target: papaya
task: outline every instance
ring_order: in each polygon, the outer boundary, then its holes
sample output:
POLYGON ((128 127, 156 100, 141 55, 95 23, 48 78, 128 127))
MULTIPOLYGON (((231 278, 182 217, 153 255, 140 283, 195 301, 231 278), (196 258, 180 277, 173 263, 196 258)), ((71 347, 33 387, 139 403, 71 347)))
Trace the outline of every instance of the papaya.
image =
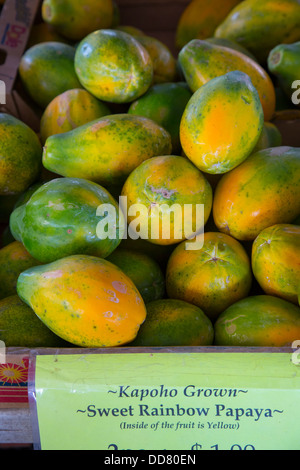
POLYGON ((169 298, 180 299, 198 306, 214 322, 223 311, 232 304, 248 295, 252 285, 252 275, 250 259, 243 245, 232 237, 218 232, 205 232, 203 247, 196 250, 187 250, 184 243, 180 243, 172 253, 167 264, 166 277, 166 290, 169 298))
POLYGON ((162 298, 165 292, 165 282, 164 275, 157 261, 145 253, 118 247, 113 253, 109 255, 106 259, 117 266, 132 280, 139 291, 145 303, 162 298))
POLYGON ((212 323, 210 320, 199 307, 180 300, 172 299, 160 299, 152 301, 146 305, 147 314, 145 322, 141 326, 135 340, 129 344, 134 347, 138 346, 155 347, 160 346, 164 347, 169 346, 204 346, 213 344, 214 331, 212 323))
POLYGON ((264 122, 264 124, 262 132, 256 145, 252 152, 257 152, 257 151, 273 147, 281 146, 282 144, 282 135, 280 131, 276 125, 274 123, 270 122, 264 122))
POLYGON ((132 238, 140 238, 145 239, 154 244, 171 245, 189 238, 202 231, 211 211, 212 203, 212 189, 205 177, 188 159, 180 156, 168 155, 150 158, 146 160, 133 171, 126 180, 121 193, 126 200, 127 219, 129 226, 129 233, 132 238), (203 205, 203 213, 196 208, 203 205))
POLYGON ((81 177, 105 185, 114 185, 123 184, 128 175, 143 161, 153 156, 169 154, 172 148, 171 136, 165 129, 149 119, 142 116, 131 115, 127 113, 106 116, 90 122, 68 132, 51 136, 46 141, 43 153, 43 164, 46 169, 65 177, 81 177))
POLYGON ((244 162, 227 174, 222 176, 215 190, 213 204, 213 217, 218 230, 231 235, 239 240, 254 240, 262 230, 272 225, 283 223, 290 223, 300 214, 300 148, 280 146, 262 150, 252 154, 244 162))
POLYGON ((238 71, 243 72, 249 76, 259 95, 264 112, 264 117, 265 121, 269 121, 274 115, 276 104, 276 99, 275 88, 269 75, 263 67, 246 55, 236 50, 225 47, 205 41, 196 39, 191 41, 179 51, 178 57, 184 76, 190 88, 194 92, 200 87, 212 79, 223 75, 231 71, 238 71))
POLYGON ((56 31, 55 28, 48 24, 44 22, 33 24, 31 29, 28 41, 26 45, 26 50, 33 46, 40 43, 45 42, 52 42, 50 41, 58 42, 62 42, 70 45, 70 41, 56 31))
POLYGON ((214 36, 218 38, 225 38, 233 40, 237 42, 250 51, 257 59, 260 63, 266 63, 269 52, 277 45, 283 43, 292 43, 300 40, 300 4, 295 0, 244 0, 234 7, 224 20, 218 26, 215 31, 214 36))
POLYGON ((298 89, 300 85, 300 41, 290 44, 280 44, 271 50, 267 62, 269 71, 278 79, 279 85, 289 100, 291 106, 295 105, 299 106, 300 102, 298 89))
POLYGON ((176 80, 177 74, 176 60, 173 54, 167 45, 162 42, 154 37, 143 34, 143 35, 136 36, 137 39, 148 52, 152 61, 153 69, 153 83, 159 83, 172 82, 176 80))
POLYGON ((252 268, 254 276, 261 287, 266 294, 280 297, 293 303, 298 305, 298 294, 300 283, 300 226, 289 224, 276 224, 261 231, 254 241, 252 247, 252 268))
POLYGON ((68 90, 54 98, 45 109, 41 117, 40 126, 40 138, 43 145, 49 136, 66 132, 92 121, 107 115, 112 114, 107 104, 103 103, 92 95, 86 90, 78 88, 68 90))
POLYGON ((75 50, 74 46, 59 42, 51 41, 37 44, 26 50, 21 59, 19 66, 19 72, 24 88, 35 104, 43 109, 58 95, 69 89, 82 87, 75 72, 74 64, 75 50))
POLYGON ((293 341, 300 337, 300 309, 299 307, 283 299, 269 295, 255 295, 243 299, 228 307, 219 317, 214 325, 215 335, 214 344, 218 346, 262 347, 291 347, 293 341))
POLYGON ((139 28, 136 27, 136 26, 120 24, 113 28, 116 29, 116 30, 125 32, 133 36, 140 36, 145 35, 144 31, 139 28))
POLYGON ((146 307, 140 294, 131 279, 122 272, 119 268, 108 261, 99 257, 84 255, 73 255, 58 260, 49 264, 31 268, 23 272, 18 278, 17 291, 21 300, 31 307, 40 320, 58 336, 72 344, 82 347, 111 347, 120 346, 134 340, 140 326, 146 318, 146 307))
POLYGON ((26 303, 21 300, 17 294, 15 294, 0 300, 0 339, 4 342, 6 347, 23 347, 27 348, 52 347, 70 347, 73 346, 56 335, 42 322, 39 319, 31 308, 26 303))
POLYGON ((120 211, 117 203, 107 190, 95 183, 79 178, 58 178, 45 183, 35 191, 27 203, 21 205, 12 212, 10 219, 10 230, 16 240, 22 242, 27 251, 37 260, 41 263, 47 263, 69 255, 78 253, 106 257, 119 245, 124 233, 124 226, 123 215, 120 211), (107 225, 107 217, 111 217, 111 223, 105 232, 102 228, 101 221, 107 225), (105 217, 105 210, 109 211, 109 215, 105 217))
POLYGON ((180 49, 191 40, 196 38, 205 39, 213 35, 217 27, 226 17, 235 6, 240 3, 241 0, 212 0, 208 2, 205 0, 193 0, 186 6, 180 16, 176 27, 175 36, 175 45, 180 49))
POLYGON ((180 141, 185 155, 204 173, 220 174, 228 172, 244 161, 250 154, 257 143, 263 129, 264 121, 264 114, 258 93, 247 74, 239 71, 234 71, 213 79, 202 86, 195 92, 189 101, 182 116, 180 127, 180 141))
POLYGON ((168 83, 160 83, 152 85, 149 89, 143 96, 131 103, 128 109, 128 113, 131 114, 143 116, 151 119, 168 131, 171 137, 172 145, 172 153, 176 154, 180 154, 181 150, 181 146, 179 132, 182 115, 188 102, 192 95, 191 91, 185 82, 170 82, 168 83))
POLYGON ((77 47, 74 62, 77 75, 82 86, 97 98, 101 100, 116 103, 127 103, 132 101, 144 94, 153 82, 153 65, 152 60, 148 52, 135 37, 125 32, 114 29, 101 29, 90 34, 83 39, 77 47))
POLYGON ((43 0, 41 10, 42 19, 47 23, 51 25, 62 35, 72 40, 77 41, 96 30, 111 27, 113 21, 114 7, 112 0, 85 0, 84 3, 80 0, 43 0))
POLYGON ((0 299, 16 294, 16 286, 18 277, 22 271, 33 266, 39 265, 40 263, 32 257, 22 244, 18 241, 14 241, 0 249, 0 299))
MULTIPOLYGON (((231 49, 233 49, 244 54, 245 55, 251 58, 252 60, 257 62, 257 60, 255 56, 244 47, 240 44, 235 41, 231 40, 232 39, 224 38, 211 37, 209 38, 205 38, 205 41, 210 43, 231 49)), ((202 39, 197 37, 196 39, 202 39)))
POLYGON ((14 116, 4 113, 0 113, 0 196, 18 195, 29 187, 38 177, 40 173, 42 165, 42 146, 36 133, 25 123, 14 116))

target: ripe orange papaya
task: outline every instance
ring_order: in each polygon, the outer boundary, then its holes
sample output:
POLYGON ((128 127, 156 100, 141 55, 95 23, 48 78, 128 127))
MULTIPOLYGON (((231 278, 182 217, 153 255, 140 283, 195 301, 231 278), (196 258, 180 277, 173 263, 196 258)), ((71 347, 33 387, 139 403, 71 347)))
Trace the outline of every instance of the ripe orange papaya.
POLYGON ((55 262, 26 270, 18 277, 17 290, 20 299, 31 307, 35 313, 56 335, 73 344, 83 347, 110 347, 119 346, 134 340, 140 326, 146 318, 146 308, 141 296, 131 279, 127 276, 116 266, 102 258, 84 255, 78 255, 59 259, 55 262))
POLYGON ((212 79, 223 75, 231 71, 238 71, 243 72, 249 76, 259 95, 264 112, 264 117, 265 121, 269 121, 274 115, 276 101, 275 88, 269 75, 263 67, 248 56, 236 50, 206 41, 196 39, 191 41, 179 51, 178 58, 182 71, 189 86, 193 92, 212 79))
POLYGON ((300 214, 300 148, 280 146, 259 151, 251 155, 235 169, 220 178, 214 194, 213 209, 213 216, 216 225, 221 232, 227 233, 240 240, 254 240, 262 230, 272 225, 283 223, 290 223, 300 214))
POLYGON ((298 305, 298 293, 300 285, 300 226, 289 224, 277 224, 261 231, 254 241, 252 247, 252 268, 254 276, 266 294, 280 297, 298 305))
POLYGON ((230 171, 246 159, 253 150, 262 132, 264 123, 264 115, 259 96, 248 75, 239 71, 234 71, 211 80, 197 90, 190 99, 183 113, 180 126, 180 141, 185 155, 203 172, 214 174, 221 174, 230 171))

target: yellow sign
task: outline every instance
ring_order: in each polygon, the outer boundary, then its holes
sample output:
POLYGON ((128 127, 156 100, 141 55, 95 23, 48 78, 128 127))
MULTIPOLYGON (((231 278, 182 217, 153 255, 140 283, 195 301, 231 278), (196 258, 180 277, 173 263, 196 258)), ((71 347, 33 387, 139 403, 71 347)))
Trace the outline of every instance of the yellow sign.
POLYGON ((159 353, 39 355, 35 359, 35 398, 40 449, 49 450, 183 450, 187 451, 204 450, 300 450, 300 367, 291 361, 291 354, 285 353, 159 353))

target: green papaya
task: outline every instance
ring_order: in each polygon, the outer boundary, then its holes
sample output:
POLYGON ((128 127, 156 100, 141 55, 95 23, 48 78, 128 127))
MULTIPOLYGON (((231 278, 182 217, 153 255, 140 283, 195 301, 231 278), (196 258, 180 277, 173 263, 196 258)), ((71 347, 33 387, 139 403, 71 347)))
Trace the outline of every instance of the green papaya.
POLYGON ((300 105, 300 52, 300 41, 292 44, 280 44, 272 49, 268 57, 268 66, 269 70, 278 80, 279 85, 289 100, 291 105, 300 105))
POLYGON ((244 0, 231 10, 229 14, 219 25, 215 31, 214 36, 218 38, 225 38, 233 40, 237 42, 250 51, 257 59, 260 63, 265 63, 269 53, 275 46, 281 43, 291 43, 300 40, 300 3, 295 0, 244 0))
POLYGON ((159 83, 154 85, 141 97, 132 103, 128 110, 129 114, 139 115, 151 119, 164 128, 170 133, 172 141, 172 152, 176 154, 181 152, 181 147, 179 135, 180 122, 184 110, 192 94, 186 82, 170 82, 168 83, 159 83))
POLYGON ((276 125, 274 123, 270 122, 264 122, 264 124, 262 132, 256 145, 252 153, 254 153, 260 150, 266 149, 268 148, 281 146, 282 142, 282 135, 280 131, 276 125))
POLYGON ((66 177, 78 177, 87 179, 106 186, 122 184, 130 173, 143 161, 153 156, 170 154, 172 148, 171 137, 167 131, 152 120, 142 116, 130 115, 126 113, 105 116, 97 120, 92 121, 65 133, 50 136, 46 141, 43 154, 43 164, 45 168, 53 172, 66 177))
POLYGON ((74 64, 75 48, 68 44, 52 41, 54 42, 44 42, 33 46, 24 53, 21 59, 19 67, 19 73, 25 89, 33 101, 44 109, 58 95, 70 89, 82 87, 75 72, 74 64))
POLYGON ((58 178, 49 181, 36 190, 27 203, 21 205, 14 210, 10 218, 10 230, 16 240, 22 242, 26 249, 34 258, 42 263, 46 263, 73 254, 90 254, 97 256, 106 257, 118 246, 123 236, 124 225, 123 217, 115 200, 106 189, 95 183, 79 178, 58 178), (112 231, 98 230, 102 220, 106 221, 104 207, 108 212, 107 218, 114 218, 109 226, 113 226, 112 231))
POLYGON ((4 342, 6 347, 24 347, 28 348, 49 347, 73 347, 68 342, 62 339, 50 330, 36 315, 32 309, 15 294, 0 300, 0 339, 4 342))

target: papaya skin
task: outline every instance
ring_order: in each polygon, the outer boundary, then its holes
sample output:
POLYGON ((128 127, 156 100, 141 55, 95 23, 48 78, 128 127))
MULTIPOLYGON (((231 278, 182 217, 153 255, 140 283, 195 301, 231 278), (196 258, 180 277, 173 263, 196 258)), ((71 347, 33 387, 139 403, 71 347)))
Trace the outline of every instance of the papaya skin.
POLYGON ((214 326, 215 330, 215 337, 214 344, 218 346, 267 347, 291 347, 294 340, 299 339, 300 331, 300 308, 297 306, 283 299, 269 295, 260 295, 256 296, 250 296, 232 305, 221 314, 214 326))
POLYGON ((280 297, 293 303, 298 305, 298 292, 300 284, 300 226, 289 224, 278 224, 262 230, 253 243, 252 248, 252 268, 254 276, 266 294, 280 297))
POLYGON ((153 83, 159 83, 172 82, 176 80, 177 74, 176 60, 169 48, 163 43, 157 39, 153 37, 145 35, 141 35, 136 38, 148 52, 152 61, 153 67, 153 83))
POLYGON ((27 348, 48 347, 71 347, 72 345, 66 342, 52 332, 47 326, 42 323, 31 308, 19 298, 18 294, 15 294, 0 300, 0 339, 4 342, 6 347, 23 347, 27 348))
POLYGON ((185 78, 191 90, 194 92, 200 87, 212 79, 223 75, 231 71, 238 70, 247 74, 250 78, 254 87, 257 89, 264 112, 264 120, 267 121, 271 120, 274 114, 276 105, 276 99, 275 88, 269 75, 263 67, 246 55, 236 50, 206 41, 196 39, 191 41, 179 52, 178 59, 185 78))
POLYGON ((260 63, 266 63, 269 52, 276 46, 282 43, 292 43, 300 40, 300 3, 294 0, 245 0, 233 8, 226 18, 221 22, 215 31, 214 36, 218 38, 225 38, 234 40, 251 51, 260 63))
POLYGON ((136 235, 154 244, 165 245, 175 244, 192 236, 195 231, 200 231, 208 219, 212 205, 212 189, 205 177, 189 160, 180 156, 168 155, 148 159, 136 168, 128 177, 122 189, 122 196, 126 196, 128 210, 127 219, 130 226, 137 222, 137 217, 129 212, 130 208, 135 204, 140 204, 148 211, 142 211, 138 217, 140 224, 136 231, 136 235), (204 204, 204 220, 196 220, 196 204, 204 204), (179 215, 182 224, 177 223, 178 216, 170 214, 171 207, 179 204, 180 210, 179 215), (169 214, 170 222, 166 219, 169 214), (163 220, 168 221, 163 225, 163 220), (189 203, 190 208, 186 207, 189 203))
POLYGON ((103 29, 94 32, 85 37, 79 44, 76 50, 75 59, 75 69, 78 77, 83 87, 100 100, 116 103, 127 103, 132 101, 144 94, 151 85, 153 81, 153 64, 150 56, 148 52, 136 38, 129 34, 119 30, 107 29, 103 29))
POLYGON ((179 19, 176 31, 175 43, 178 49, 182 48, 186 44, 191 40, 196 38, 205 39, 213 35, 217 27, 226 17, 235 6, 240 3, 241 0, 213 0, 209 2, 205 0, 193 0, 184 9, 179 19))
POLYGON ((66 177, 82 177, 105 186, 123 184, 128 175, 143 161, 156 155, 162 155, 170 153, 172 148, 171 136, 166 130, 150 119, 140 116, 134 116, 126 113, 110 115, 91 122, 65 133, 51 136, 46 140, 43 153, 43 165, 48 170, 66 177))
POLYGON ((146 305, 147 312, 147 316, 145 321, 140 328, 136 338, 129 346, 146 346, 150 347, 161 346, 197 346, 212 345, 214 333, 212 323, 200 308, 196 306, 180 300, 172 299, 162 299, 158 300, 154 300, 146 305))
POLYGON ((52 331, 63 339, 75 345, 82 347, 111 347, 120 346, 134 339, 140 326, 146 318, 146 308, 139 292, 130 279, 116 266, 104 259, 91 256, 77 255, 60 259, 53 263, 39 267, 32 268, 22 273, 18 279, 17 290, 19 297, 33 309, 35 313, 52 331))
POLYGON ((106 258, 108 260, 120 268, 132 280, 139 291, 145 303, 145 304, 163 297, 165 292, 165 282, 164 275, 157 261, 145 253, 140 253, 136 251, 122 248, 117 248, 113 253, 106 258))
POLYGON ((250 259, 242 244, 228 235, 217 232, 205 232, 203 248, 196 250, 186 250, 184 243, 179 244, 172 253, 169 259, 166 272, 166 286, 168 298, 180 299, 198 306, 214 322, 223 310, 236 301, 245 297, 249 294, 252 283, 252 277, 250 259))
POLYGON ((21 272, 33 266, 41 264, 31 256, 22 244, 18 241, 13 241, 6 246, 0 249, 0 299, 16 294, 17 279, 21 272))
POLYGON ((172 141, 172 153, 177 154, 181 154, 181 146, 179 133, 181 117, 188 102, 192 95, 191 91, 185 82, 170 82, 168 83, 163 83, 155 84, 141 97, 132 103, 131 104, 128 109, 128 113, 143 116, 153 120, 167 130, 170 134, 172 141))
POLYGON ((31 98, 40 108, 45 109, 48 104, 58 95, 72 88, 82 88, 75 71, 74 64, 75 48, 70 45, 63 43, 52 41, 50 42, 43 42, 35 45, 28 49, 22 56, 19 67, 19 73, 23 84, 26 91, 31 98))
POLYGON ((262 132, 258 141, 252 153, 265 149, 282 145, 282 135, 280 131, 276 125, 274 123, 270 122, 264 122, 264 126, 262 132))
POLYGON ((214 222, 220 231, 231 235, 239 240, 254 240, 262 230, 270 226, 281 223, 291 223, 300 212, 300 152, 298 148, 280 146, 273 148, 262 150, 251 155, 244 162, 227 174, 222 176, 217 186, 214 194, 213 209, 214 222))
POLYGON ((80 40, 92 32, 99 29, 110 27, 113 21, 114 7, 112 0, 85 0, 84 3, 80 0, 43 0, 41 11, 42 19, 48 24, 53 26, 60 34, 69 39, 76 41, 80 40))
POLYGON ((15 117, 5 113, 0 113, 0 196, 18 195, 27 189, 39 177, 42 165, 42 147, 37 135, 30 127, 15 117))
POLYGON ((55 97, 49 104, 42 115, 40 125, 40 138, 43 145, 47 138, 52 135, 67 132, 84 124, 90 122, 106 115, 112 114, 109 107, 104 103, 97 99, 86 90, 78 88, 80 89, 71 89, 55 97))
POLYGON ((78 178, 57 178, 49 181, 36 190, 27 203, 20 206, 13 211, 10 218, 10 229, 15 239, 22 242, 27 251, 36 259, 42 263, 47 263, 66 256, 79 253, 105 257, 109 255, 119 244, 123 237, 124 225, 123 216, 119 211, 118 204, 106 189, 90 181, 78 178), (97 227, 103 216, 97 214, 97 208, 103 204, 108 204, 115 209, 115 218, 110 222, 116 225, 115 237, 111 238, 98 235, 97 227))
POLYGON ((228 172, 245 160, 252 151, 257 143, 263 129, 264 121, 264 114, 258 94, 249 77, 243 72, 235 71, 213 79, 198 89, 193 95, 188 103, 182 116, 180 127, 180 141, 185 155, 202 171, 212 174, 220 174, 228 172))
POLYGON ((268 57, 268 69, 278 80, 280 88, 288 99, 290 106, 296 105, 298 104, 293 102, 293 95, 297 89, 293 86, 294 82, 299 83, 298 81, 300 76, 300 41, 297 42, 292 44, 279 44, 273 49, 271 51, 268 57))

